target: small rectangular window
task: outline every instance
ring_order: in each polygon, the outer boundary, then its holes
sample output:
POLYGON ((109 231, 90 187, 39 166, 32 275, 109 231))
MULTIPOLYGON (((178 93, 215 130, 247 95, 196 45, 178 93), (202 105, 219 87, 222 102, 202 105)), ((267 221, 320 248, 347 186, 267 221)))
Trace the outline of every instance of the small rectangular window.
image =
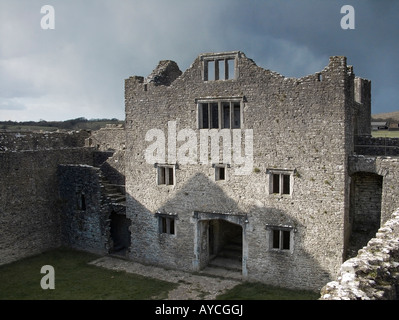
POLYGON ((291 230, 290 230, 286 228, 277 227, 277 226, 270 229, 269 228, 271 237, 270 241, 270 245, 272 249, 283 250, 290 250, 291 248, 291 230))
POLYGON ((280 170, 276 169, 268 169, 269 177, 270 175, 269 186, 269 194, 287 195, 291 195, 292 193, 292 180, 294 171, 292 171, 284 169, 280 170))
POLYGON ((158 175, 158 185, 174 185, 174 170, 173 166, 169 166, 159 165, 157 169, 158 175))
POLYGON ((174 217, 170 217, 160 216, 159 219, 159 232, 163 234, 169 234, 174 235, 175 233, 175 219, 174 217))
POLYGON ((216 181, 225 180, 226 178, 226 170, 225 166, 217 165, 215 167, 215 179, 216 181))

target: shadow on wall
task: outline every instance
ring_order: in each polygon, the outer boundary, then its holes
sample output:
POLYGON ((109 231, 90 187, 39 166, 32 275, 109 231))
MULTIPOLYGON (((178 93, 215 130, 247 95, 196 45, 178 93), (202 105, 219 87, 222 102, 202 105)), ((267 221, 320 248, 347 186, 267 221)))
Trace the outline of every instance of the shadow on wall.
MULTIPOLYGON (((229 240, 225 234, 242 232, 241 254, 243 275, 252 280, 285 287, 318 290, 331 279, 329 274, 303 245, 306 237, 307 228, 282 210, 268 207, 249 206, 245 209, 226 194, 218 184, 212 181, 204 173, 197 173, 186 181, 181 187, 170 188, 166 202, 160 200, 156 212, 151 212, 131 195, 127 193, 127 217, 133 222, 130 229, 132 237, 130 252, 130 258, 144 263, 160 265, 166 267, 194 271, 205 269, 216 251, 222 247, 214 242, 229 240), (218 230, 211 230, 215 221, 219 223, 218 230), (229 224, 239 225, 242 229, 233 227, 229 224)), ((168 186, 158 186, 159 196, 152 194, 153 199, 160 199, 166 195, 168 186)))

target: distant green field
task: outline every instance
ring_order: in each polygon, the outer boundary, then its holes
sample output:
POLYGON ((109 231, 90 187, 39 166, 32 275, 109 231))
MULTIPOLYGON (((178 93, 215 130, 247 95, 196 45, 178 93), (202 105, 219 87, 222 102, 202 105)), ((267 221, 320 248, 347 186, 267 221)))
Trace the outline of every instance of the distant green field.
POLYGON ((372 137, 380 137, 395 138, 399 138, 399 131, 393 131, 383 130, 379 130, 377 131, 372 131, 372 137))

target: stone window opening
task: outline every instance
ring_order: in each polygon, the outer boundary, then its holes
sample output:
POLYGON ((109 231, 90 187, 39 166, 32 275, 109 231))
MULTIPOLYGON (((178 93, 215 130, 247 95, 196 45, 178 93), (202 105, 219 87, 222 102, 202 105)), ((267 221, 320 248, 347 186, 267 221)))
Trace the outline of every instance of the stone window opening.
POLYGON ((174 185, 175 183, 175 173, 174 166, 170 165, 158 165, 157 168, 157 184, 160 185, 174 185))
POLYGON ((279 226, 269 225, 265 228, 269 231, 269 246, 270 250, 277 251, 291 251, 292 253, 293 247, 293 232, 297 231, 293 227, 289 226, 279 226))
POLYGON ((274 249, 285 250, 289 250, 290 248, 290 231, 282 230, 273 230, 273 243, 272 248, 274 249))
POLYGON ((292 193, 293 181, 293 174, 294 172, 290 170, 268 170, 269 178, 269 194, 286 195, 291 195, 292 193))
POLYGON ((217 164, 212 166, 215 168, 215 181, 223 181, 227 180, 227 175, 226 177, 227 171, 227 167, 229 166, 222 164, 217 164))
POLYGON ((159 215, 159 232, 160 234, 164 234, 175 235, 175 218, 174 216, 172 217, 164 215, 159 215))
POLYGON ((236 79, 235 64, 235 58, 233 57, 218 58, 206 58, 204 61, 204 81, 228 80, 236 79))
POLYGON ((218 101, 200 102, 198 105, 198 119, 199 129, 240 129, 242 126, 242 107, 240 101, 229 100, 231 101, 223 100, 225 101, 218 101))

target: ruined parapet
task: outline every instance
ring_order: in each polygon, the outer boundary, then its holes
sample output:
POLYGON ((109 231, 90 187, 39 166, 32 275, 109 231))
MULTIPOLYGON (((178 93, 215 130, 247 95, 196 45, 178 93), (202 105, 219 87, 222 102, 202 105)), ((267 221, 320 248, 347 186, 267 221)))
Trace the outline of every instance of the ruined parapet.
POLYGON ((359 251, 357 256, 346 261, 342 264, 338 280, 330 282, 321 289, 321 300, 391 300, 398 299, 399 294, 398 290, 399 282, 399 209, 397 209, 389 220, 378 231, 375 238, 371 239, 365 247, 359 251))
POLYGON ((106 124, 106 127, 92 132, 90 136, 86 138, 85 143, 85 147, 92 147, 99 151, 110 151, 114 152, 118 150, 124 150, 125 146, 125 139, 126 141, 125 131, 123 125, 106 124))
POLYGON ((182 72, 179 68, 176 62, 169 60, 162 60, 149 76, 146 78, 145 82, 148 83, 153 83, 156 85, 164 85, 168 86, 177 78, 182 74, 182 72))
POLYGON ((0 152, 25 151, 49 150, 84 147, 85 143, 85 139, 89 137, 90 133, 84 130, 79 131, 61 132, 33 132, 29 131, 19 132, 0 132, 0 152))

